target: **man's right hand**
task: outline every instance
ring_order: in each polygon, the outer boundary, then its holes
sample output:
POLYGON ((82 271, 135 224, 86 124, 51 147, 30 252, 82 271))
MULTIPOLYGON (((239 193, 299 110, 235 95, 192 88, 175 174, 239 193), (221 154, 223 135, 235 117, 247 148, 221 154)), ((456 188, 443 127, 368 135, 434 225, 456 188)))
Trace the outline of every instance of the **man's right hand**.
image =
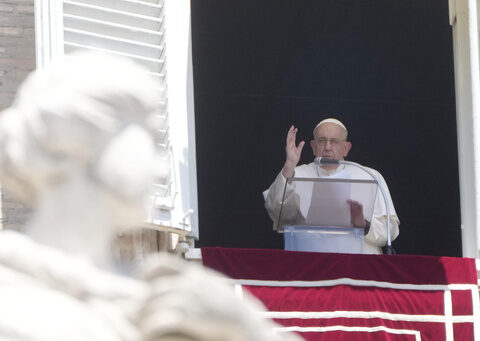
POLYGON ((282 170, 282 174, 286 179, 294 176, 295 168, 299 162, 302 150, 306 141, 301 141, 297 147, 296 142, 296 136, 298 129, 292 125, 289 130, 287 134, 286 143, 286 160, 284 166, 282 170))

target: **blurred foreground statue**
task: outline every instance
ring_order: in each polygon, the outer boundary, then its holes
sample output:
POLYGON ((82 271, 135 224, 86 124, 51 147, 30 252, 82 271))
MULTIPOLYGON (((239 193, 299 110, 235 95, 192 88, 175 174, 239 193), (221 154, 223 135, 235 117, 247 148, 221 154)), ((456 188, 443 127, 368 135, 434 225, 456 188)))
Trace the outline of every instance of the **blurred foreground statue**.
POLYGON ((141 68, 129 61, 90 53, 69 56, 63 63, 30 75, 20 89, 14 105, 0 114, 0 178, 2 186, 34 207, 34 214, 26 229, 27 235, 4 230, 0 234, 0 340, 79 340, 203 340, 207 341, 224 340, 297 340, 295 335, 273 333, 273 323, 256 315, 261 306, 248 296, 245 300, 237 299, 226 279, 203 268, 172 257, 154 256, 138 271, 139 278, 126 277, 109 271, 111 240, 119 229, 140 223, 143 218, 151 183, 159 167, 152 135, 159 100, 156 94, 157 86, 141 68))

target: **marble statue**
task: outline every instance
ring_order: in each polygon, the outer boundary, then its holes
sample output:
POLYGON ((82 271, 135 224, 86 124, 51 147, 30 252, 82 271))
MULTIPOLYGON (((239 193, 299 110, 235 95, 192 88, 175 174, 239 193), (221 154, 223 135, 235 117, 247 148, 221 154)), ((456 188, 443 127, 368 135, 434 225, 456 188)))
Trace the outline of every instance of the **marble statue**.
POLYGON ((135 274, 127 276, 112 270, 110 244, 114 235, 122 228, 138 224, 145 215, 145 205, 154 176, 166 166, 158 162, 152 133, 155 128, 159 104, 158 86, 143 69, 129 60, 89 52, 70 55, 62 62, 32 73, 22 85, 12 106, 0 114, 0 180, 3 188, 32 206, 35 211, 24 232, 0 231, 0 340, 91 341, 136 340, 233 340, 297 340, 297 336, 273 331, 274 323, 257 315, 263 308, 251 297, 241 300, 236 297, 228 279, 201 267, 167 255, 155 255, 138 268, 135 274))

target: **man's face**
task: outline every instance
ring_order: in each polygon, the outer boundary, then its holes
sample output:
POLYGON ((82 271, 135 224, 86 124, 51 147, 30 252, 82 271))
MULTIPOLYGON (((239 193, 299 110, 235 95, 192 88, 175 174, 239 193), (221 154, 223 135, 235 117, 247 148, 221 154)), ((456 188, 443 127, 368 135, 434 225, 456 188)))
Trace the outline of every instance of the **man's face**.
MULTIPOLYGON (((343 160, 348 154, 351 148, 351 143, 346 140, 346 131, 338 125, 333 123, 324 123, 317 128, 314 133, 314 139, 310 143, 315 156, 329 158, 339 160, 343 160)), ((325 168, 332 168, 330 166, 325 168)), ((336 169, 336 166, 332 167, 336 169)))

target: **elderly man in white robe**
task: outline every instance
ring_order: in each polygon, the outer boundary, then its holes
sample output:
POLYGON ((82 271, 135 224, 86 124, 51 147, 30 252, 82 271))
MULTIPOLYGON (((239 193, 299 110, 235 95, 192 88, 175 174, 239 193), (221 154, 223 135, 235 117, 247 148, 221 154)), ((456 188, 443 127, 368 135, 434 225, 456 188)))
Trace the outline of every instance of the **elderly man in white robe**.
MULTIPOLYGON (((292 125, 287 133, 286 144, 286 161, 281 171, 268 190, 264 192, 265 206, 274 224, 274 229, 281 233, 282 225, 277 228, 282 200, 284 200, 284 206, 293 206, 299 213, 298 200, 294 201, 295 183, 288 183, 285 188, 286 180, 293 177, 300 178, 322 178, 335 177, 342 173, 351 179, 371 180, 372 178, 370 174, 358 167, 346 164, 334 164, 318 165, 314 162, 298 166, 300 158, 305 142, 296 143, 296 136, 298 129, 292 125), (285 190, 285 199, 282 198, 285 190)), ((365 232, 364 241, 364 252, 370 254, 380 254, 387 241, 387 210, 380 191, 377 191, 371 222, 363 216, 363 207, 358 201, 349 200, 352 227, 363 228, 365 232)), ((352 143, 347 140, 348 132, 344 124, 335 118, 328 118, 318 123, 313 132, 313 139, 310 143, 314 156, 324 158, 338 160, 344 160, 352 147, 352 143)), ((373 169, 362 166, 375 176, 384 190, 388 201, 390 218, 391 240, 395 239, 399 233, 399 220, 396 214, 388 188, 381 174, 373 169)))

